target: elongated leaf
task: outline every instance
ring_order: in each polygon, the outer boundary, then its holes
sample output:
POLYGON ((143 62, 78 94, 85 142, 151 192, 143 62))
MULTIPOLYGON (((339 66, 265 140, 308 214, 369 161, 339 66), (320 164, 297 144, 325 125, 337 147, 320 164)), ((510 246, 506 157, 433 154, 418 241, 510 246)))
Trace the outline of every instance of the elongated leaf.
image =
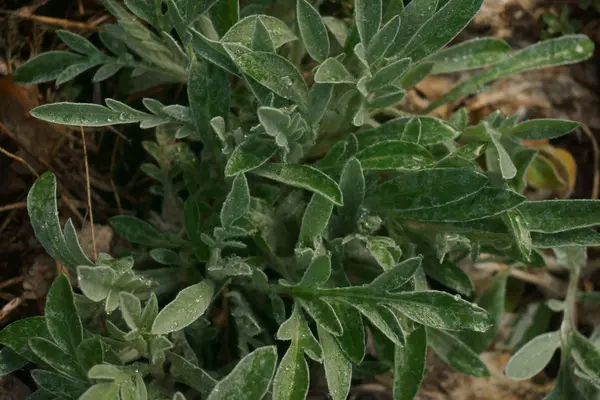
POLYGON ((540 140, 557 138, 566 134, 578 128, 580 124, 577 122, 565 120, 545 119, 537 119, 523 122, 511 129, 509 135, 518 137, 525 140, 540 140))
POLYGON ((330 44, 327 31, 319 13, 307 0, 297 0, 297 14, 298 26, 307 51, 312 58, 319 62, 323 62, 328 57, 330 44))
POLYGON ((313 126, 317 124, 321 121, 327 110, 331 100, 333 92, 333 85, 314 83, 310 89, 307 108, 306 122, 313 126))
POLYGON ((454 38, 466 26, 479 10, 483 0, 451 0, 437 12, 426 22, 418 30, 407 44, 402 54, 406 57, 410 57, 414 62, 419 61, 424 58, 442 48, 454 38))
POLYGON ((422 257, 420 256, 408 259, 394 266, 393 268, 386 271, 375 279, 369 284, 369 287, 377 290, 392 291, 401 287, 411 279, 421 265, 422 257))
POLYGON ((171 364, 170 372, 177 381, 185 383, 199 392, 204 396, 207 396, 213 389, 217 382, 212 376, 202 369, 192 364, 180 356, 174 353, 168 352, 167 356, 171 364))
POLYGON ((441 263, 431 258, 427 258, 423 264, 423 269, 427 276, 447 287, 465 296, 471 296, 474 291, 474 287, 473 283, 467 274, 457 265, 447 260, 441 263))
POLYGON ((305 311, 321 326, 333 335, 337 336, 341 334, 343 329, 339 320, 331 304, 328 302, 319 298, 314 297, 312 298, 301 298, 299 301, 305 311))
POLYGON ((571 335, 570 339, 572 346, 572 354, 577 365, 597 387, 600 386, 600 350, 593 343, 575 330, 571 335))
POLYGON ((63 42, 70 48, 75 51, 83 54, 92 55, 100 53, 100 51, 90 42, 84 37, 66 30, 60 29, 55 32, 63 42))
POLYGON ((281 97, 294 101, 300 104, 305 104, 308 96, 308 88, 302 76, 298 70, 291 62, 275 53, 265 52, 251 52, 236 58, 235 62, 242 71, 257 82, 281 97))
POLYGON ((370 42, 374 35, 378 32, 382 18, 382 0, 355 0, 354 16, 357 29, 360 39, 365 48, 368 48, 370 42))
POLYGON ((332 202, 337 205, 343 205, 343 199, 341 191, 336 182, 320 171, 312 167, 306 165, 292 164, 266 164, 252 171, 252 173, 292 186, 305 189, 320 194, 332 202))
POLYGON ((484 363, 480 360, 479 356, 464 343, 454 336, 446 332, 431 328, 427 330, 428 343, 440 358, 453 367, 462 372, 477 377, 486 377, 490 375, 488 370, 484 363))
POLYGON ((106 107, 96 104, 76 103, 63 102, 41 105, 31 110, 30 114, 35 117, 42 120, 54 123, 66 125, 86 126, 95 127, 138 122, 141 119, 135 115, 127 115, 123 113, 116 112, 106 107))
POLYGON ((318 331, 319 339, 323 352, 323 364, 325 369, 325 373, 329 390, 329 393, 333 400, 344 400, 347 398, 350 388, 352 376, 352 364, 345 356, 334 337, 327 331, 318 325, 318 331))
MULTIPOLYGON (((418 117, 421 124, 421 135, 419 138, 419 144, 423 146, 428 146, 440 143, 457 138, 461 134, 458 130, 449 124, 436 118, 428 117, 418 117)), ((380 141, 389 140, 401 140, 403 132, 408 123, 410 122, 411 118, 398 118, 387 122, 376 128, 365 131, 357 135, 359 142, 361 148, 368 146, 380 141)))
POLYGON ((568 231, 547 234, 538 232, 531 232, 532 245, 537 248, 557 248, 571 246, 600 246, 600 234, 593 229, 583 228, 582 229, 566 230, 568 231))
POLYGON ((221 39, 221 42, 226 43, 238 43, 248 48, 252 48, 252 40, 254 27, 257 19, 260 19, 262 23, 266 26, 272 40, 276 49, 289 42, 297 39, 293 33, 285 23, 277 18, 265 15, 250 15, 236 23, 221 39))
MULTIPOLYGON (((31 372, 31 375, 36 384, 47 393, 51 393, 59 398, 76 399, 81 398, 79 397, 85 390, 87 385, 68 378, 63 375, 49 371, 37 369, 31 372)), ((105 397, 97 397, 94 399, 105 400, 103 399, 109 400, 105 397)), ((112 399, 114 399, 118 391, 114 391, 112 399)), ((88 400, 92 400, 89 397, 88 400)))
POLYGON ((32 351, 42 360, 53 369, 66 375, 74 379, 85 379, 85 375, 78 364, 76 358, 73 356, 62 349, 50 340, 42 338, 33 338, 29 340, 29 345, 32 351))
POLYGON ((524 202, 525 198, 513 191, 490 187, 485 187, 475 194, 462 200, 443 206, 414 211, 401 214, 402 218, 419 221, 442 222, 466 222, 491 217, 516 207, 524 202))
POLYGON ((45 318, 48 329, 53 339, 61 348, 69 353, 74 355, 76 349, 83 339, 83 331, 82 324, 75 306, 73 294, 69 280, 63 272, 55 280, 48 293, 45 309, 45 318))
POLYGON ((314 77, 316 83, 325 84, 351 84, 356 82, 356 79, 337 58, 327 58, 318 68, 314 77))
POLYGON ((15 371, 20 369, 30 362, 27 359, 17 353, 9 347, 5 347, 0 350, 0 378, 8 375, 15 371))
POLYGON ((273 396, 274 400, 304 400, 308 391, 309 385, 309 372, 308 365, 302 350, 296 345, 292 344, 288 349, 281 361, 274 379, 273 392, 273 396))
POLYGON ((241 76, 241 74, 239 70, 220 42, 212 41, 193 28, 188 28, 192 35, 192 43, 194 50, 199 57, 210 62, 215 65, 234 75, 241 76))
POLYGON ((240 398, 251 400, 258 400, 262 399, 269 387, 274 374, 277 362, 277 353, 275 345, 267 347, 262 347, 257 349, 240 360, 234 369, 222 380, 216 385, 208 397, 209 400, 240 398))
POLYGON ((248 211, 250 207, 250 194, 248 184, 244 174, 242 173, 237 175, 233 182, 231 191, 229 193, 222 207, 220 217, 222 226, 225 228, 231 227, 234 223, 245 215, 248 211))
POLYGON ((505 57, 510 50, 510 46, 503 40, 492 38, 478 38, 469 40, 435 53, 428 57, 426 61, 432 61, 436 63, 431 73, 434 74, 441 74, 474 69, 483 67, 496 62, 505 57))
POLYGON ((164 235, 148 223, 132 216, 127 216, 123 215, 110 218, 109 222, 114 231, 119 234, 132 243, 153 247, 171 247, 169 242, 165 239, 164 235))
POLYGON ((225 175, 230 177, 240 173, 247 172, 259 167, 269 160, 270 158, 274 156, 278 148, 274 140, 264 139, 254 135, 236 147, 229 160, 225 169, 225 175))
POLYGON ((24 84, 34 84, 48 82, 54 80, 68 67, 75 64, 86 61, 86 57, 73 53, 65 51, 50 51, 39 55, 29 60, 18 68, 13 75, 13 79, 15 83, 24 84))
POLYGON ((188 287, 182 290, 171 303, 167 304, 159 313, 153 323, 151 330, 153 334, 165 334, 180 330, 191 324, 205 312, 211 301, 214 290, 214 285, 209 281, 204 281, 188 287))
POLYGON ((387 55, 388 57, 395 56, 403 50, 414 35, 429 18, 435 13, 438 4, 438 0, 413 0, 402 10, 400 15, 401 21, 401 28, 393 44, 388 50, 387 55))
POLYGON ((404 58, 394 62, 379 70, 367 84, 368 89, 371 91, 375 91, 384 88, 384 87, 397 82, 403 75, 407 70, 411 63, 411 60, 408 58, 404 58))
POLYGON ((360 162, 364 170, 422 169, 432 165, 431 154, 423 147, 414 143, 406 142, 398 140, 389 140, 374 144, 362 150, 355 155, 356 159, 360 162))
POLYGON ((337 341, 341 349, 349 360, 358 365, 363 361, 366 350, 365 331, 363 321, 359 312, 349 305, 341 303, 334 303, 333 305, 335 312, 341 323, 343 330, 342 334, 334 337, 337 341))
POLYGON ((340 179, 340 187, 343 194, 344 202, 344 206, 338 209, 337 229, 340 234, 346 234, 355 230, 360 215, 361 207, 363 203, 365 195, 365 179, 360 162, 355 158, 351 158, 346 164, 342 172, 340 179))
POLYGON ((518 209, 521 213, 528 229, 532 231, 546 233, 556 233, 581 228, 591 227, 600 224, 600 201, 590 200, 550 200, 548 201, 541 201, 527 202, 520 205, 518 209))
POLYGON ((487 82, 509 75, 535 69, 575 63, 589 58, 593 52, 594 44, 584 35, 566 35, 561 37, 547 40, 537 43, 519 51, 512 55, 492 65, 487 69, 460 83, 448 93, 433 102, 424 112, 429 112, 444 104, 466 95, 481 91, 487 82))
POLYGON ((504 147, 500 140, 501 136, 500 132, 496 131, 491 125, 484 121, 483 125, 487 134, 488 134, 495 148, 494 156, 497 156, 497 160, 503 179, 511 179, 515 177, 517 173, 517 169, 510 156, 506 149, 504 147))
POLYGON ((21 319, 14 322, 0 330, 0 343, 26 359, 37 363, 41 363, 41 359, 33 353, 29 346, 29 339, 36 337, 50 339, 51 337, 46 325, 45 317, 31 317, 29 318, 21 319))
POLYGON ((267 28, 259 17, 255 21, 252 40, 252 49, 256 51, 275 52, 274 45, 269 32, 267 28))
POLYGON ((310 245, 313 239, 321 235, 327 226, 333 210, 334 204, 327 198, 317 193, 314 193, 305 211, 303 218, 300 232, 299 241, 305 245, 310 245))
POLYGON ((425 369, 426 354, 427 346, 427 337, 425 327, 419 326, 406 336, 406 343, 402 346, 395 346, 394 365, 393 399, 397 400, 412 400, 416 394, 421 384, 425 369))
POLYGON ((560 332, 556 331, 539 335, 523 346, 512 356, 505 368, 505 374, 509 377, 516 380, 521 380, 530 379, 544 369, 550 360, 555 351, 560 345, 560 332))
POLYGON ((366 55, 367 61, 371 64, 373 64, 381 59, 392 44, 398 33, 400 28, 400 18, 396 15, 380 29, 373 37, 367 49, 366 55))
POLYGON ((420 171, 403 172, 398 177, 388 181, 378 187, 367 197, 366 206, 373 210, 391 210, 406 211, 419 210, 446 205, 459 201, 473 195, 483 188, 488 181, 485 175, 473 170, 447 168, 449 169, 427 169, 420 171))

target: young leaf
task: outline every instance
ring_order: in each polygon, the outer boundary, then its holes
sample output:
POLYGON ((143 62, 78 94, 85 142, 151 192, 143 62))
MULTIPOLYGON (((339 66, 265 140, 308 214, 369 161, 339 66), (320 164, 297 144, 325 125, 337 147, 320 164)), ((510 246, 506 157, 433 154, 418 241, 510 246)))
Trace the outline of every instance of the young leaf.
POLYGON ((374 92, 387 86, 397 82, 407 70, 411 63, 410 58, 403 58, 391 63, 378 71, 367 83, 367 87, 370 92, 374 92))
POLYGON ((565 120, 545 119, 536 119, 523 122, 511 129, 508 135, 517 137, 526 140, 536 140, 553 139, 569 133, 578 128, 580 124, 577 122, 565 120))
POLYGON ((253 170, 252 173, 292 186, 308 190, 321 195, 337 205, 343 205, 343 199, 341 191, 337 183, 324 173, 314 168, 307 165, 295 164, 266 164, 253 170))
POLYGON ((278 148, 276 144, 273 140, 260 138, 258 135, 253 135, 236 147, 230 157, 225 169, 225 175, 229 177, 242 173, 247 172, 259 167, 269 160, 270 158, 274 156, 278 148))
POLYGON ((65 51, 50 51, 41 54, 29 60, 18 68, 13 75, 13 82, 21 84, 34 84, 48 82, 57 79, 60 74, 67 68, 73 65, 84 62, 87 58, 77 54, 65 51))
POLYGON ((73 294, 69 280, 63 272, 55 280, 50 289, 47 296, 45 310, 45 318, 49 333, 57 344, 64 350, 73 355, 75 354, 76 349, 83 339, 83 331, 82 324, 75 306, 73 294))
POLYGON ((244 216, 248 211, 250 207, 250 196, 248 184, 245 175, 242 173, 237 175, 233 182, 231 191, 229 193, 222 207, 220 216, 222 227, 227 228, 233 226, 235 222, 244 216))
POLYGON ((307 123, 312 126, 318 124, 322 119, 326 112, 332 97, 333 91, 333 85, 314 83, 310 89, 309 92, 307 111, 305 118, 307 123))
POLYGON ((544 369, 550 360, 555 351, 560 347, 560 332, 556 331, 537 336, 518 350, 511 358, 505 368, 505 374, 509 377, 516 380, 521 380, 530 379, 544 369))
POLYGON ((382 19, 382 0, 355 0, 354 18, 360 39, 364 47, 367 49, 372 39, 379 30, 382 19))
POLYGON ((321 236, 329 222, 334 205, 329 199, 317 193, 314 193, 305 211, 302 222, 299 239, 299 242, 307 246, 311 244, 314 238, 321 236))
POLYGON ((132 243, 153 247, 173 247, 173 245, 162 233, 158 231, 151 225, 149 223, 132 216, 121 215, 123 216, 116 216, 109 219, 109 223, 115 232, 119 234, 132 243))
POLYGON ((327 31, 319 13, 307 0, 297 0, 297 10, 296 10, 299 29, 307 51, 312 58, 318 62, 322 62, 328 57, 330 44, 327 31))
POLYGON ((68 47, 77 52, 90 56, 95 54, 99 54, 100 52, 94 45, 82 36, 65 30, 60 29, 55 32, 59 37, 68 47))
POLYGON ((452 204, 475 194, 481 190, 488 181, 486 176, 474 170, 446 168, 448 169, 426 169, 419 171, 402 172, 397 178, 388 181, 374 189, 367 197, 366 206, 373 210, 392 210, 405 211, 420 210, 452 204))
POLYGON ((427 337, 425 327, 418 325, 411 333, 406 336, 406 341, 404 345, 395 347, 394 364, 393 398, 396 400, 412 400, 416 394, 420 386, 425 370, 425 366, 427 346, 427 337))
POLYGON ((526 202, 520 205, 518 209, 522 215, 527 228, 532 231, 546 233, 556 233, 581 228, 591 227, 596 225, 600 225, 600 201, 590 200, 551 200, 547 201, 536 201, 526 202))
POLYGON ((159 313, 153 323, 151 329, 152 333, 157 335, 164 334, 180 330, 191 324, 205 312, 211 302, 214 290, 213 284, 209 281, 204 281, 188 287, 179 292, 175 299, 164 307, 159 313))
POLYGON ((430 153, 423 147, 414 143, 406 142, 398 140, 389 140, 374 144, 358 152, 355 156, 360 162, 363 169, 368 170, 421 169, 431 166, 433 162, 430 153))
POLYGON ((380 275, 369 284, 369 287, 377 290, 388 291, 392 291, 401 287, 411 279, 421 265, 422 257, 414 257, 406 260, 394 266, 380 275))
POLYGON ((333 400, 346 400, 350 389, 352 374, 352 364, 345 356, 334 336, 317 324, 319 340, 323 351, 323 363, 330 395, 333 400))
POLYGON ((102 343, 100 339, 96 337, 92 337, 84 340, 78 347, 76 351, 77 360, 81 366, 85 373, 95 365, 104 363, 104 354, 105 350, 102 343))
POLYGON ((492 38, 476 38, 459 44, 440 51, 433 54, 425 59, 436 63, 431 73, 438 74, 449 73, 474 69, 483 67, 503 59, 510 50, 510 46, 503 40, 492 38))
POLYGON ((233 370, 223 379, 217 383, 208 397, 208 400, 213 400, 237 398, 242 398, 250 400, 261 400, 266 393, 274 376, 277 360, 277 352, 275 346, 268 346, 259 348, 241 359, 233 370))
POLYGON ((314 76, 315 82, 321 84, 352 84, 356 82, 356 79, 337 58, 327 58, 317 69, 314 76))
POLYGON ((137 297, 130 293, 124 292, 119 293, 120 303, 120 307, 123 318, 130 329, 133 330, 139 329, 141 325, 140 320, 142 310, 141 309, 141 302, 137 297))
POLYGON ((486 377, 490 375, 488 370, 484 363, 480 360, 479 356, 464 343, 454 336, 446 332, 429 328, 427 332, 428 343, 439 357, 447 363, 462 372, 477 377, 486 377))
POLYGON ((515 177, 517 173, 517 170, 510 156, 502 144, 500 140, 501 136, 500 132, 496 131, 491 125, 484 121, 483 125, 487 133, 491 139, 493 144, 495 148, 495 154, 497 154, 498 161, 501 173, 504 179, 511 179, 515 177))
POLYGON ((438 0, 413 0, 401 11, 400 18, 402 22, 401 28, 392 46, 388 49, 387 56, 390 57, 395 56, 403 51, 410 40, 421 26, 435 13, 438 4, 438 0))
POLYGON ((114 382, 108 383, 99 383, 92 386, 84 393, 79 398, 79 400, 112 400, 120 397, 119 395, 120 387, 118 383, 114 382))
POLYGON ((400 18, 396 15, 378 31, 373 37, 367 48, 366 57, 367 61, 372 65, 381 59, 392 44, 400 29, 400 18))

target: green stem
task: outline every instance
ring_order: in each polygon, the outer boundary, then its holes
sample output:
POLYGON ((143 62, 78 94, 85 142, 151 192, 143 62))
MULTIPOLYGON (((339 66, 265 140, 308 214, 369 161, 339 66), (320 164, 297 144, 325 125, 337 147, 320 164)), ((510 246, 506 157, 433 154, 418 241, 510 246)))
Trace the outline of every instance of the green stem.
POLYGON ((570 336, 575 327, 574 311, 575 311, 580 273, 580 267, 571 267, 569 277, 569 281, 565 303, 563 319, 560 330, 561 334, 561 368, 569 369, 570 336))

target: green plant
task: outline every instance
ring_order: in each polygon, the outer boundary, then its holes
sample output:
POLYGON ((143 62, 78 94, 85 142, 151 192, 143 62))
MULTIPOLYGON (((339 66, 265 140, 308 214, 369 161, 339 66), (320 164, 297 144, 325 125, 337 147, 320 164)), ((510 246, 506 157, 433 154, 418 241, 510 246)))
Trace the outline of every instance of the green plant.
POLYGON ((143 143, 155 163, 142 164, 142 170, 158 183, 151 191, 182 218, 163 222, 161 229, 132 216, 116 216, 109 221, 115 231, 134 245, 146 268, 134 268, 134 256, 116 258, 103 254, 91 261, 80 248, 72 221, 61 228, 57 213, 55 176, 47 172, 36 181, 28 196, 28 209, 35 234, 48 253, 75 275, 80 294, 73 293, 67 276, 59 276, 49 292, 44 316, 16 321, 0 332, 2 373, 7 373, 31 362, 40 366, 31 373, 39 388, 31 399, 261 399, 303 399, 309 391, 309 364, 322 362, 332 399, 346 399, 353 377, 394 371, 394 399, 412 399, 421 384, 427 346, 455 369, 480 377, 490 374, 478 355, 493 341, 504 309, 508 269, 498 274, 481 295, 475 298, 473 282, 458 265, 463 260, 477 260, 480 253, 492 254, 512 268, 544 267, 546 249, 552 249, 571 276, 561 330, 533 339, 516 353, 505 372, 513 378, 528 378, 541 370, 558 347, 562 354, 559 381, 550 399, 573 399, 600 386, 600 349, 576 330, 573 317, 580 271, 584 266, 586 246, 600 245, 600 235, 589 227, 600 224, 599 201, 526 201, 526 172, 538 151, 522 147, 519 141, 555 138, 575 130, 577 122, 557 120, 518 121, 497 112, 471 126, 463 108, 448 121, 398 111, 406 90, 428 75, 487 67, 436 100, 423 113, 483 89, 488 82, 513 73, 582 61, 593 54, 593 43, 579 34, 544 41, 511 54, 506 42, 485 37, 442 49, 463 29, 480 8, 482 0, 414 0, 404 8, 401 1, 356 0, 352 22, 322 16, 308 0, 281 0, 278 17, 257 14, 267 2, 249 1, 240 9, 238 1, 125 0, 126 9, 115 0, 104 0, 119 24, 106 26, 99 37, 113 56, 108 56, 80 35, 58 32, 73 52, 47 52, 19 67, 14 78, 21 83, 64 82, 93 67, 102 65, 94 77, 99 82, 123 68, 132 70, 130 79, 143 83, 187 82, 188 105, 165 105, 154 99, 144 99, 145 112, 109 98, 101 104, 63 103, 41 105, 30 112, 34 117, 65 125, 98 126, 133 123, 156 131, 156 140, 143 143), (378 355, 366 355, 366 334, 371 336, 378 355), (201 152, 192 151, 193 142, 201 142, 201 152))

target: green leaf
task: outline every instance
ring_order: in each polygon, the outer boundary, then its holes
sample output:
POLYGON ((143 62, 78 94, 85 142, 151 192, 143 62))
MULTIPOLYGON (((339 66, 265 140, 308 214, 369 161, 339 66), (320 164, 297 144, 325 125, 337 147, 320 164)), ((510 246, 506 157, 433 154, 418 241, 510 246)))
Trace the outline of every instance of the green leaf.
POLYGON ((508 135, 517 137, 526 140, 536 140, 553 139, 569 133, 578 128, 580 124, 574 121, 551 119, 536 119, 523 122, 511 129, 508 135))
POLYGON ((119 392, 120 387, 118 383, 114 382, 108 383, 99 383, 92 386, 78 399, 81 400, 113 400, 120 397, 119 392))
POLYGON ((404 345, 395 347, 394 364, 393 398, 396 400, 412 400, 421 386, 421 382, 425 371, 425 366, 427 346, 427 337, 425 327, 419 326, 406 336, 406 341, 404 345))
POLYGON ((18 68, 14 73, 13 78, 13 82, 21 84, 34 84, 48 82, 54 80, 67 68, 72 65, 86 61, 86 57, 73 53, 65 51, 50 51, 41 54, 29 60, 18 68))
POLYGON ((526 202, 519 206, 518 210, 521 212, 527 228, 532 231, 546 233, 555 233, 600 225, 600 201, 592 200, 549 200, 547 201, 534 201, 526 202))
POLYGON ((341 349, 349 360, 358 366, 363 361, 366 350, 365 331, 362 318, 359 312, 349 305, 341 303, 333 303, 333 308, 341 323, 343 331, 341 335, 334 337, 341 349))
POLYGON ((60 102, 60 103, 47 104, 39 106, 31 110, 30 114, 39 119, 50 122, 59 124, 81 126, 96 127, 137 122, 141 119, 138 115, 120 113, 103 106, 97 104, 60 102))
POLYGON ((210 40, 193 28, 188 28, 192 35, 192 45, 196 54, 203 59, 217 66, 234 75, 240 76, 241 74, 237 67, 220 42, 210 40))
POLYGON ((402 22, 401 28, 392 46, 388 49, 387 56, 390 57, 395 56, 403 51, 410 40, 415 34, 429 19, 435 13, 438 4, 438 0, 413 0, 401 11, 400 18, 402 22))
POLYGON ((507 151, 504 147, 500 140, 501 138, 501 133, 497 131, 487 122, 483 122, 483 125, 487 134, 488 134, 495 148, 495 154, 497 157, 501 173, 504 179, 511 179, 515 177, 517 173, 516 167, 507 151))
POLYGON ((231 156, 225 168, 225 175, 229 177, 242 173, 250 171, 259 167, 265 163, 274 156, 277 151, 278 147, 273 140, 260 138, 258 135, 253 135, 236 147, 231 156))
POLYGON ((165 334, 183 329, 199 318, 206 310, 211 302, 214 290, 213 284, 206 280, 195 285, 189 286, 178 293, 175 299, 164 307, 159 313, 153 323, 151 330, 153 334, 165 334))
POLYGON ((372 145, 362 150, 355 155, 364 170, 422 169, 432 165, 433 162, 430 153, 423 147, 417 144, 398 140, 386 140, 372 145))
MULTIPOLYGON (((322 357, 322 351, 318 342, 314 336, 302 314, 300 305, 295 301, 291 316, 285 322, 281 324, 276 334, 276 340, 288 340, 292 342, 290 347, 297 347, 301 356, 304 352, 316 361, 320 361, 322 357)), ((276 382, 274 386, 278 386, 276 382)))
MULTIPOLYGON (((59 398, 74 399, 81 399, 79 396, 85 391, 86 387, 82 382, 77 382, 62 375, 54 372, 36 369, 36 370, 31 371, 31 375, 36 384, 45 391, 51 393, 59 398)), ((97 397, 93 399, 103 400, 106 398, 97 397)), ((109 400, 115 400, 115 395, 109 400)), ((116 396, 117 392, 114 393, 116 396)), ((91 400, 91 398, 86 399, 91 400)))
POLYGON ((118 64, 104 64, 98 69, 92 79, 92 82, 100 82, 105 80, 113 76, 119 72, 123 67, 122 65, 118 64))
POLYGON ((474 291, 474 287, 473 283, 469 277, 459 266, 452 262, 446 260, 441 263, 432 258, 426 258, 423 267, 424 271, 428 277, 436 281, 460 294, 468 297, 472 295, 474 291))
POLYGON ((322 119, 326 112, 332 97, 333 91, 333 85, 314 83, 310 89, 309 92, 307 111, 305 118, 307 123, 312 126, 318 124, 322 119))
POLYGON ((178 265, 182 263, 182 260, 178 253, 174 251, 169 249, 159 248, 154 249, 150 250, 149 254, 152 259, 158 263, 164 265, 178 265))
POLYGON ((398 33, 400 28, 400 18, 396 15, 380 29, 373 37, 367 48, 366 57, 368 62, 372 65, 381 59, 392 44, 398 33))
POLYGON ((44 317, 31 317, 18 320, 0 330, 0 343, 31 362, 41 363, 41 360, 32 351, 29 346, 29 340, 34 337, 51 338, 44 317))
POLYGON ((321 236, 325 230, 329 222, 334 205, 329 199, 317 193, 314 193, 305 211, 302 222, 299 238, 299 242, 307 246, 311 244, 314 238, 321 236))
POLYGON ((239 0, 219 0, 210 7, 209 12, 211 21, 215 29, 219 35, 224 35, 239 21, 239 0))
POLYGON ((141 302, 137 297, 130 293, 124 292, 119 293, 120 307, 123 318, 128 326, 131 330, 135 330, 140 328, 141 306, 141 302))
POLYGON ((273 390, 273 400, 304 400, 308 391, 309 385, 309 370, 307 362, 299 346, 292 344, 288 349, 281 361, 274 379, 273 390))
POLYGON ((132 243, 153 247, 171 247, 174 245, 167 241, 164 235, 147 222, 132 216, 123 215, 109 218, 109 223, 114 231, 132 243))
POLYGON ((441 74, 474 69, 483 67, 496 62, 505 57, 511 48, 505 41, 489 37, 491 38, 478 38, 469 40, 443 50, 437 52, 426 58, 427 61, 432 61, 436 63, 431 73, 434 74, 441 74))
POLYGON ((75 354, 76 349, 83 339, 83 331, 82 324, 75 306, 73 294, 69 280, 65 274, 61 273, 55 280, 49 290, 46 301, 45 310, 45 318, 49 333, 57 344, 64 350, 73 355, 75 354))
POLYGON ((277 18, 265 15, 251 15, 239 21, 221 38, 221 42, 226 43, 238 43, 248 48, 252 48, 252 40, 255 22, 258 18, 266 26, 272 40, 276 49, 289 42, 298 39, 284 22, 277 18))
POLYGON ((572 346, 571 352, 575 361, 577 366, 584 372, 592 383, 596 386, 600 386, 600 349, 577 331, 572 331, 570 338, 570 342, 572 346))
POLYGON ((488 377, 490 374, 484 363, 480 360, 479 356, 464 343, 454 336, 446 332, 429 328, 427 332, 428 343, 439 357, 445 362, 461 372, 477 377, 488 377))
POLYGON ((491 187, 485 187, 475 194, 464 199, 447 205, 420 210, 412 211, 401 214, 401 218, 410 220, 436 222, 467 222, 491 217, 512 209, 518 206, 524 202, 525 198, 514 191, 491 187))
POLYGON ((274 45, 267 28, 259 17, 255 21, 252 40, 252 49, 256 51, 275 52, 274 45))
POLYGON ((408 69, 411 63, 410 58, 404 58, 393 62, 378 71, 367 83, 367 87, 370 92, 374 92, 398 81, 408 69))
POLYGON ((175 379, 188 385, 201 393, 203 397, 207 397, 217 383, 215 379, 204 370, 192 364, 180 356, 168 351, 167 356, 171 364, 170 372, 175 379))
POLYGON ((414 62, 419 61, 442 48, 452 40, 466 26, 479 10, 483 0, 451 0, 421 26, 407 44, 402 53, 404 57, 410 57, 414 62))
MULTIPOLYGON (((421 135, 419 138, 419 144, 423 146, 428 146, 445 142, 456 138, 460 135, 460 131, 443 121, 436 118, 428 117, 418 117, 421 124, 421 135)), ((387 122, 376 128, 368 130, 358 134, 357 136, 361 148, 382 141, 395 139, 401 141, 404 130, 412 118, 398 118, 387 122)))
POLYGON ((355 0, 354 15, 356 27, 361 41, 365 48, 368 48, 372 38, 379 30, 382 19, 382 0, 355 0))
POLYGON ((0 377, 6 376, 20 369, 30 362, 27 359, 23 357, 10 348, 9 347, 5 347, 0 350, 0 377))
POLYGON ((65 30, 60 29, 56 31, 57 36, 70 48, 75 51, 82 54, 90 56, 96 54, 100 54, 100 51, 90 42, 82 36, 65 30))
POLYGON ((84 295, 89 299, 95 302, 99 302, 105 299, 108 295, 116 278, 116 273, 113 268, 106 266, 98 266, 94 267, 84 266, 77 267, 78 284, 84 295))
POLYGON ((82 368, 85 373, 95 365, 104 363, 104 353, 105 351, 103 347, 102 342, 99 338, 94 337, 83 340, 76 350, 77 359, 82 368))
POLYGON ((261 400, 266 393, 274 376, 277 360, 277 352, 275 346, 268 346, 259 348, 241 359, 233 370, 222 380, 216 385, 208 397, 209 400, 240 398, 251 400, 261 400))
POLYGON ((303 105, 307 102, 308 90, 306 83, 297 68, 289 61, 278 54, 267 52, 252 52, 241 55, 234 60, 239 68, 247 75, 263 86, 282 97, 303 105))
POLYGON ((530 259, 532 250, 532 244, 531 233, 527 228, 522 216, 518 211, 512 210, 503 215, 503 219, 514 239, 514 242, 525 259, 530 259))
POLYGON ((250 207, 250 194, 248 184, 245 175, 242 173, 237 175, 233 182, 231 191, 229 193, 222 207, 220 216, 222 227, 227 228, 233 226, 235 222, 244 216, 248 211, 250 207))
POLYGON ((318 67, 314 75, 315 82, 322 84, 352 84, 356 83, 356 79, 337 58, 328 58, 318 67))
POLYGON ((361 209, 365 196, 365 180, 360 162, 354 156, 345 165, 341 175, 339 185, 343 195, 344 202, 344 206, 338 208, 337 219, 337 232, 341 235, 356 231, 357 223, 360 217, 361 209))
POLYGON ((66 352, 50 340, 36 337, 29 340, 29 345, 32 351, 42 360, 53 369, 69 377, 80 380, 85 379, 85 376, 77 362, 74 351, 72 354, 66 352))
POLYGON ((489 180, 485 175, 474 170, 446 168, 447 169, 427 169, 420 171, 401 172, 398 177, 384 183, 376 188, 368 195, 365 203, 367 207, 373 210, 386 210, 409 211, 422 210, 451 204, 472 196, 480 191, 489 180))
POLYGON ((296 12, 299 29, 307 51, 312 58, 318 62, 322 62, 328 57, 330 44, 327 31, 319 13, 307 0, 297 0, 297 8, 296 12))
POLYGON ((343 205, 343 199, 341 191, 337 183, 324 173, 314 168, 307 165, 293 164, 266 164, 254 170, 251 173, 279 182, 292 186, 308 190, 321 195, 337 205, 343 205))
POLYGON ((431 62, 424 61, 415 65, 411 68, 402 76, 398 82, 398 84, 401 88, 408 89, 415 86, 424 79, 430 74, 435 64, 431 62))
POLYGON ((317 324, 319 340, 323 351, 323 362, 327 383, 329 390, 329 394, 333 400, 344 400, 347 398, 350 388, 352 376, 352 363, 346 358, 334 336, 317 324))
POLYGON ((392 291, 398 289, 409 281, 413 276, 421 265, 422 257, 420 256, 408 259, 394 266, 380 275, 369 284, 369 287, 377 290, 386 291, 392 291))
POLYGON ((591 246, 600 246, 600 233, 588 228, 569 230, 562 232, 545 234, 547 233, 533 232, 531 233, 532 245, 537 248, 557 248, 571 246, 582 246, 586 247, 591 246))
POLYGON ((518 350, 511 358, 505 368, 505 374, 510 378, 517 380, 524 380, 529 379, 538 374, 547 365, 555 351, 559 348, 561 343, 559 330, 537 336, 518 350))
POLYGON ((575 63, 589 58, 593 53, 594 44, 586 35, 566 35, 561 37, 545 40, 525 48, 504 59, 492 65, 487 69, 460 83, 449 92, 433 102, 423 113, 432 111, 441 105, 452 101, 460 97, 481 91, 485 84, 489 81, 513 74, 535 69, 575 63))

